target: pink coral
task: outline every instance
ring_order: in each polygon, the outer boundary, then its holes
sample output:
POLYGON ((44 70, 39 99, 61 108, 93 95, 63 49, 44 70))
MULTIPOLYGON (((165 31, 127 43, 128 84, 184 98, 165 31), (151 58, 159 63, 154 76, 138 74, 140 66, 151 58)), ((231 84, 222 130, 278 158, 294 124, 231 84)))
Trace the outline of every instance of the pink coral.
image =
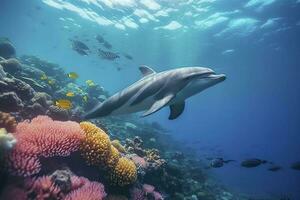
POLYGON ((149 193, 153 193, 155 189, 155 187, 151 185, 147 184, 143 184, 143 188, 144 192, 149 193))
POLYGON ((35 199, 39 200, 50 199, 61 199, 63 198, 63 194, 61 192, 60 188, 58 187, 52 182, 50 177, 48 176, 43 176, 36 179, 30 179, 26 180, 25 185, 28 194, 33 194, 35 195, 35 199))
POLYGON ((132 161, 137 165, 140 166, 145 169, 148 167, 148 162, 142 157, 135 155, 131 157, 132 161))
POLYGON ((16 130, 15 136, 18 142, 14 149, 8 154, 6 161, 7 166, 9 170, 12 174, 24 176, 29 176, 35 174, 39 172, 41 167, 39 160, 40 157, 68 156, 73 152, 77 151, 81 142, 84 137, 84 134, 78 123, 69 121, 63 122, 59 121, 55 121, 50 118, 46 116, 39 116, 35 118, 30 122, 26 121, 18 124, 16 130))
POLYGON ((95 182, 88 182, 80 188, 69 193, 64 200, 102 200, 106 195, 105 190, 104 192, 104 187, 101 183, 95 182))

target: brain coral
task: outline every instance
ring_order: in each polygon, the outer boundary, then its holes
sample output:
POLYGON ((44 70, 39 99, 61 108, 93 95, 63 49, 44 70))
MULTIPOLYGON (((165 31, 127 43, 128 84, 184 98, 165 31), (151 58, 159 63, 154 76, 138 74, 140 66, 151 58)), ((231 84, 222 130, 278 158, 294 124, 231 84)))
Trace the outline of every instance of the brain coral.
POLYGON ((111 146, 110 141, 108 136, 104 131, 93 124, 89 122, 81 122, 80 125, 81 127, 84 131, 86 136, 82 143, 80 147, 80 150, 82 155, 86 160, 86 162, 90 165, 98 165, 105 166, 109 157, 111 153, 111 146))
POLYGON ((66 122, 54 121, 50 118, 46 116, 39 116, 35 118, 30 122, 26 121, 18 124, 16 128, 14 135, 18 141, 15 147, 7 156, 5 164, 8 169, 12 174, 24 176, 29 176, 35 174, 39 172, 41 166, 39 160, 40 157, 68 156, 73 152, 77 151, 84 137, 84 134, 78 123, 69 121, 66 122))
POLYGON ((135 164, 130 160, 126 158, 122 157, 123 158, 120 158, 116 166, 110 171, 110 175, 109 176, 112 183, 113 184, 117 185, 122 186, 128 185, 135 182, 137 178, 137 172, 135 164))

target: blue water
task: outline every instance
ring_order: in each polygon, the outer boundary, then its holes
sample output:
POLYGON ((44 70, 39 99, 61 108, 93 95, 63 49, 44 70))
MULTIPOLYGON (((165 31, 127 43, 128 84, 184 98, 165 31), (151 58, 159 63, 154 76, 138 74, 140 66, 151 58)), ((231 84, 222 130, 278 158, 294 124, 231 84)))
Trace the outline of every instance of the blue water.
POLYGON ((68 71, 75 71, 80 75, 79 82, 91 79, 100 84, 112 94, 132 83, 141 77, 137 67, 141 64, 146 64, 158 71, 184 66, 203 66, 212 68, 218 73, 227 74, 227 80, 189 99, 186 103, 186 110, 176 121, 167 121, 169 109, 165 109, 149 117, 148 120, 159 121, 185 146, 204 160, 205 156, 219 156, 240 161, 247 158, 255 157, 269 160, 281 165, 284 169, 278 172, 268 172, 265 165, 251 170, 242 168, 237 163, 229 164, 219 169, 209 170, 218 181, 234 191, 260 197, 288 195, 300 200, 300 172, 289 169, 289 164, 300 159, 300 105, 300 67, 300 2, 296 0, 252 0, 246 1, 234 0, 162 1, 146 0, 142 1, 130 0, 119 1, 115 0, 44 0, 40 1, 34 0, 19 1, 15 0, 0 0, 0 35, 8 37, 15 44, 18 55, 34 55, 61 65, 68 71), (112 45, 114 51, 131 54, 134 58, 133 62, 123 58, 116 62, 100 60, 97 55, 81 56, 71 49, 70 39, 76 36, 87 43, 90 47, 97 46, 94 37, 101 33, 112 45))

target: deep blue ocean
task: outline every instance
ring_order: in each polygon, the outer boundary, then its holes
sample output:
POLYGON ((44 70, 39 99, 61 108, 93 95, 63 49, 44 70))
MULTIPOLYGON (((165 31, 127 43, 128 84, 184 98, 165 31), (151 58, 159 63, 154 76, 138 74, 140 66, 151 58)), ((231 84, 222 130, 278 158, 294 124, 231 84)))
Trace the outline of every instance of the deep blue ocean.
POLYGON ((276 172, 268 172, 266 164, 252 169, 241 168, 238 161, 228 164, 221 168, 206 170, 219 182, 234 191, 256 197, 278 197, 286 195, 296 200, 300 200, 300 172, 289 168, 291 163, 300 160, 300 0, 142 0, 0 0, 0 36, 7 37, 16 45, 17 55, 34 55, 62 66, 67 71, 73 71, 79 74, 78 81, 83 83, 90 78, 101 85, 112 94, 126 87, 141 78, 138 68, 141 64, 150 66, 157 72, 184 66, 199 66, 208 67, 227 76, 225 81, 188 99, 184 113, 177 119, 173 121, 168 120, 169 109, 166 108, 146 118, 146 120, 160 122, 176 138, 189 153, 195 153, 198 158, 207 163, 206 157, 219 157, 241 161, 248 158, 258 158, 268 160, 280 165, 283 169, 276 172), (84 57, 72 50, 70 40, 76 39, 83 41, 92 49, 98 49, 94 38, 99 34, 112 44, 112 51, 132 56, 133 60, 122 57, 116 61, 102 60, 95 53, 84 57))

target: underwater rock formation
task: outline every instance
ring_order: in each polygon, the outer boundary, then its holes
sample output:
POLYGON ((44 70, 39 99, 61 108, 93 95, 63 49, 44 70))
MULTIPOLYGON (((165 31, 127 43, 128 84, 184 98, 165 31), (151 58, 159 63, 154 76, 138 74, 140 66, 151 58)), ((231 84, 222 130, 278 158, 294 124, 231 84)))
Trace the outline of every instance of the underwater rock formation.
POLYGON ((0 128, 0 153, 4 151, 8 151, 12 149, 15 145, 17 142, 16 138, 10 133, 7 133, 6 129, 4 128, 0 128))
POLYGON ((21 64, 18 60, 14 58, 10 58, 10 59, 0 61, 0 65, 2 65, 4 71, 12 75, 16 74, 16 73, 22 69, 21 64))
POLYGON ((9 132, 14 132, 17 125, 17 123, 14 117, 9 114, 10 113, 1 112, 0 110, 0 128, 4 128, 9 132))
POLYGON ((9 40, 10 39, 4 38, 0 38, 0 57, 2 57, 6 59, 14 57, 16 55, 16 51, 14 46, 13 45, 9 40))

